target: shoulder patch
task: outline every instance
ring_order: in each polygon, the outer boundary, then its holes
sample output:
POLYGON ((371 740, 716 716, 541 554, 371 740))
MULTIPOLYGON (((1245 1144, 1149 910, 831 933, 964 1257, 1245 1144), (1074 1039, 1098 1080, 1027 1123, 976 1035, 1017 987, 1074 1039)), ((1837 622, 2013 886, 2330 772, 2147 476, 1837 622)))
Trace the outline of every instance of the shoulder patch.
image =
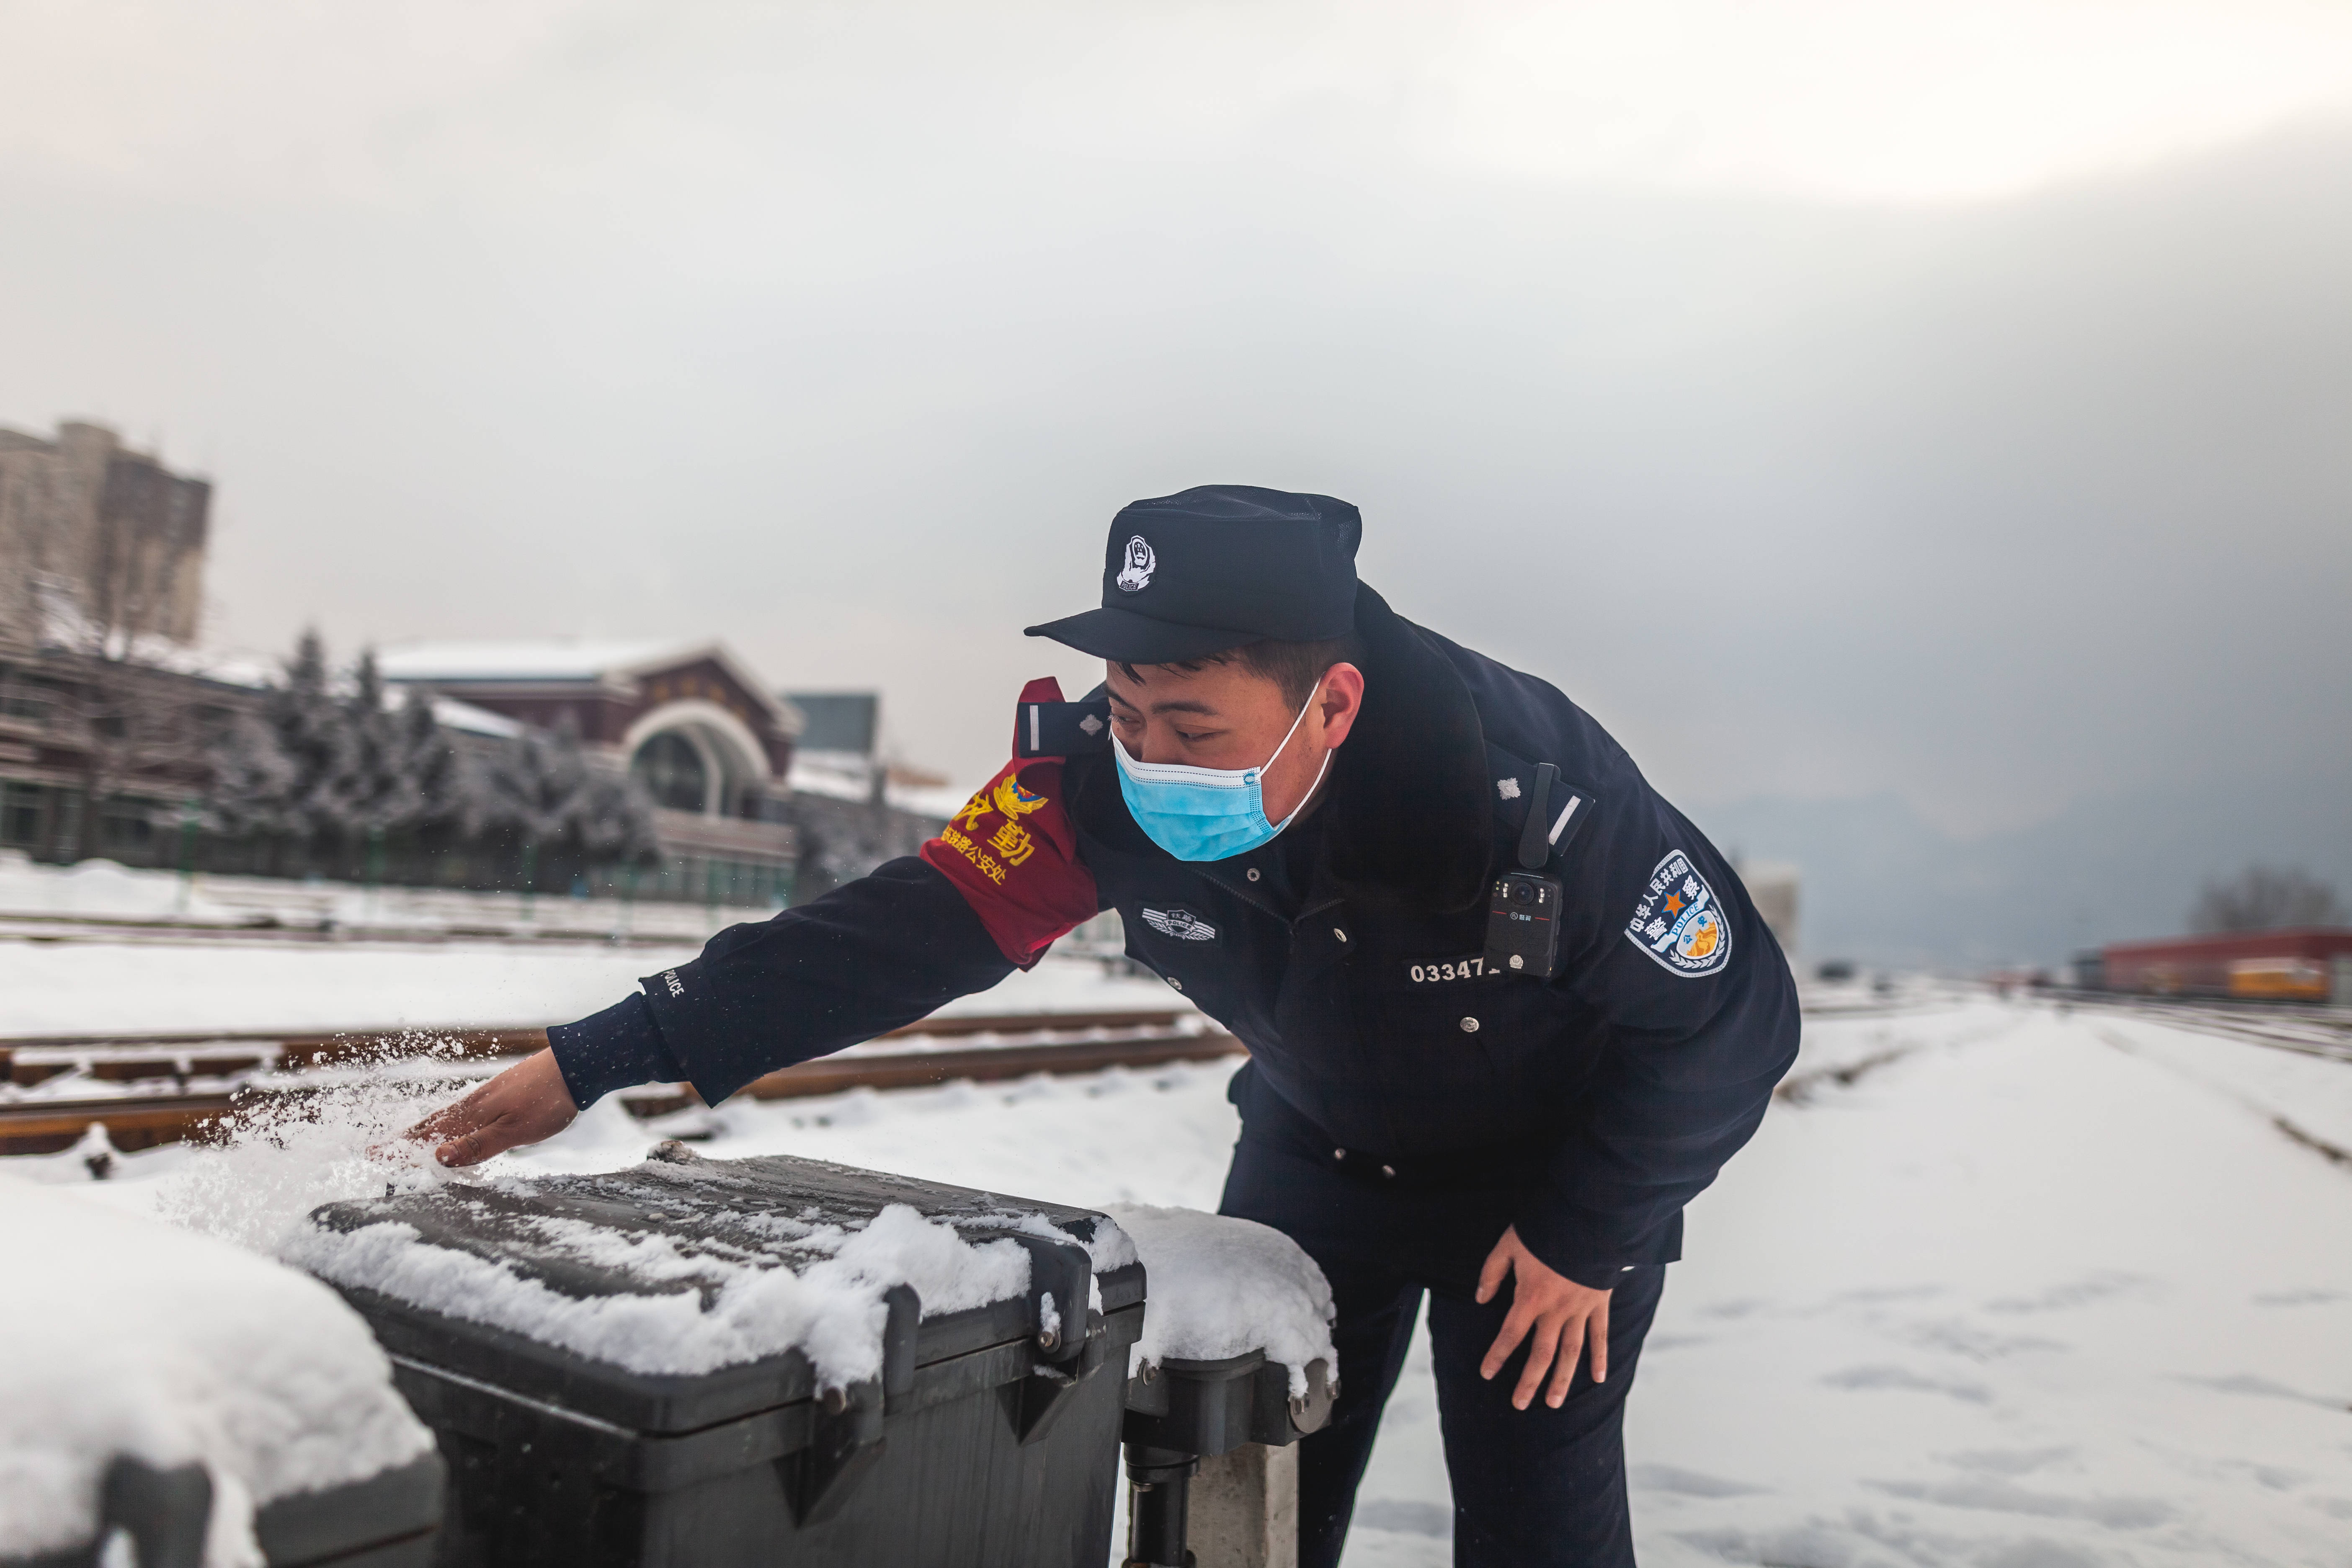
POLYGON ((1733 938, 1723 910, 1710 885, 1682 851, 1675 849, 1659 861, 1630 920, 1625 935, 1650 958, 1678 977, 1694 978, 1717 973, 1728 963, 1733 938))

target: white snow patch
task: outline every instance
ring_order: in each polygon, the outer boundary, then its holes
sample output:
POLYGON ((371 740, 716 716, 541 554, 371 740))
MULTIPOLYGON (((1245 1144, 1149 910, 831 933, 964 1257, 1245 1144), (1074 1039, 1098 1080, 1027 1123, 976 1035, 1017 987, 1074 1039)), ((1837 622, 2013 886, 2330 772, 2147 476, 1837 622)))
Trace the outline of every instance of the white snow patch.
MULTIPOLYGON (((1691 1208, 1686 1260, 1673 1267, 1628 1408, 1636 1543, 1652 1568, 1719 1568, 1725 1561, 1983 1568, 1986 1564, 2137 1563, 2146 1568, 2338 1562, 2352 1508, 2352 1173, 2279 1132, 2272 1115, 2342 1143, 2352 1068, 2139 1019, 1958 998, 1905 987, 1899 1012, 1864 988, 1848 1017, 1808 1017, 1799 1074, 1831 1068, 1807 1104, 1776 1103, 1755 1142, 1691 1208)), ((1221 1063, 943 1089, 727 1105, 705 1113, 710 1158, 790 1153, 1097 1208, 1105 1200, 1213 1208, 1238 1125, 1221 1063)), ((1347 1568, 1449 1563, 1450 1507, 1425 1335, 1417 1333, 1361 1490, 1347 1568)), ((143 1206, 204 1151, 125 1153, 114 1180, 94 1184, 63 1155, 0 1163, 73 1182, 96 1203, 143 1206)), ((608 1170, 635 1161, 655 1127, 593 1132, 585 1116, 565 1138, 504 1168, 608 1170)))
MULTIPOLYGON (((592 1015, 638 990, 638 979, 697 957, 699 941, 631 948, 598 942, 297 942, 266 938, 220 937, 110 942, 14 940, 0 931, 0 1037, 71 1035, 451 1027, 564 1023, 592 1015)), ((940 1009, 948 1017, 1052 1012, 1195 1011, 1188 1001, 1155 978, 1137 978, 1094 960, 1050 956, 1035 967, 940 1009)), ((679 907, 643 905, 636 928, 646 933, 657 910, 679 907)), ((562 900, 540 900, 544 921, 563 918, 562 900)))
POLYGON ((1103 1206, 1132 1240, 1146 1268, 1148 1297, 1142 1338, 1130 1354, 1130 1372, 1168 1360, 1220 1360, 1258 1350, 1288 1368, 1293 1394, 1306 1392, 1306 1366, 1322 1359, 1335 1379, 1339 1370, 1330 1331, 1334 1310, 1330 1289, 1319 1268, 1292 1239, 1260 1223, 1188 1209, 1122 1204, 1103 1206))
POLYGON ((202 1462, 215 1487, 207 1568, 247 1568, 262 1561, 250 1527, 254 1507, 296 1493, 354 1482, 422 1457, 433 1440, 392 1387, 389 1364, 362 1321, 325 1286, 243 1249, 88 1201, 77 1193, 0 1180, 0 1344, 9 1348, 0 1362, 0 1559, 84 1544, 95 1534, 98 1489, 104 1468, 120 1455, 165 1468, 202 1462))

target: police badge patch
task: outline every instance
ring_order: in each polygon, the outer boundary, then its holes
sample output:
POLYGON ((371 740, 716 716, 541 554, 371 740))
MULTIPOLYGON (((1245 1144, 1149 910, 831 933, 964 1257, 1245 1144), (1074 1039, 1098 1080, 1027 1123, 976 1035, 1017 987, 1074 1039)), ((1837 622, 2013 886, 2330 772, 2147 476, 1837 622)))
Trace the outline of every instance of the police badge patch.
POLYGON ((1142 536, 1137 535, 1130 538, 1126 549, 1123 567, 1114 579, 1120 591, 1130 593, 1138 592, 1149 585, 1156 568, 1156 554, 1142 536))
POLYGON ((1626 937, 1663 967, 1679 977, 1699 977, 1718 972, 1727 965, 1731 949, 1731 933, 1719 903, 1707 882, 1681 850, 1670 852, 1658 864, 1627 927, 1626 937))
POLYGON ((1179 907, 1164 910, 1144 908, 1141 912, 1145 922, 1161 934, 1181 940, 1192 941, 1210 941, 1216 937, 1216 927, 1179 907))

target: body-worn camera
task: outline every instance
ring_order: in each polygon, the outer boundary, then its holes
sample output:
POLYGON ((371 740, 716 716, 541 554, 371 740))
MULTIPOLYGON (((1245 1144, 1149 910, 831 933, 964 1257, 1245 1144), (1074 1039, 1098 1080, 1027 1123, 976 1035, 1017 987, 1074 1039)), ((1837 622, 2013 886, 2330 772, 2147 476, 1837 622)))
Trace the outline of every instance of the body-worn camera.
POLYGON ((1560 783, 1558 767, 1546 762, 1535 769, 1532 792, 1517 853, 1520 869, 1507 873, 1492 885, 1485 956, 1488 969, 1548 981, 1555 977, 1560 962, 1559 935, 1563 897, 1563 883, 1541 873, 1554 852, 1564 847, 1590 815, 1590 792, 1560 783), (1560 797, 1556 815, 1553 805, 1556 789, 1560 797))
POLYGON ((1526 871, 1512 871, 1495 881, 1491 892, 1485 958, 1488 968, 1549 980, 1557 971, 1559 918, 1563 888, 1557 879, 1526 871))

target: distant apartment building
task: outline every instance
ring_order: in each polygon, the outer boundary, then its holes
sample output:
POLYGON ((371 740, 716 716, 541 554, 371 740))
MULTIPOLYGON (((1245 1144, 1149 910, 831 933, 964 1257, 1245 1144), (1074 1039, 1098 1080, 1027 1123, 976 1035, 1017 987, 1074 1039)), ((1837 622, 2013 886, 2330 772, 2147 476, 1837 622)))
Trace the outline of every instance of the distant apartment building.
POLYGON ((24 648, 59 644, 91 653, 149 637, 185 646, 198 636, 212 487, 206 480, 169 471, 158 458, 126 447, 112 429, 89 422, 64 421, 51 438, 0 427, 0 641, 24 648))
POLYGON ((115 431, 91 422, 64 421, 50 437, 0 427, 0 847, 68 859, 99 853, 134 858, 150 847, 156 803, 183 799, 202 782, 204 740, 242 696, 232 688, 194 674, 188 649, 199 632, 211 494, 208 481, 171 471, 157 458, 125 447, 115 431))

